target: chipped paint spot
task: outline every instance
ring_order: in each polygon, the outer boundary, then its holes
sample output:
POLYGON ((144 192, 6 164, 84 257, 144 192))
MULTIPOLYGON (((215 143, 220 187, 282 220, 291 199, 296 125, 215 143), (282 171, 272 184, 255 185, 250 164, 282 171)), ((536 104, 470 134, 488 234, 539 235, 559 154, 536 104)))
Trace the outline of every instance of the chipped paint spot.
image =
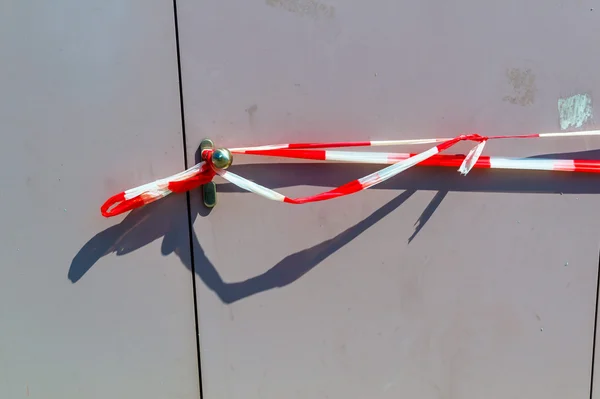
POLYGON ((510 96, 505 96, 503 100, 516 105, 526 106, 534 103, 536 91, 535 76, 530 69, 522 70, 517 68, 513 68, 506 71, 507 78, 512 87, 513 87, 514 95, 510 96))
POLYGON ((558 107, 560 124, 560 128, 563 130, 570 128, 579 128, 581 127, 592 118, 592 104, 591 97, 587 94, 579 94, 565 98, 558 98, 558 107))
POLYGON ((330 19, 335 17, 335 8, 315 0, 265 0, 266 4, 272 7, 279 8, 298 15, 311 17, 316 19, 321 18, 326 18, 330 19))

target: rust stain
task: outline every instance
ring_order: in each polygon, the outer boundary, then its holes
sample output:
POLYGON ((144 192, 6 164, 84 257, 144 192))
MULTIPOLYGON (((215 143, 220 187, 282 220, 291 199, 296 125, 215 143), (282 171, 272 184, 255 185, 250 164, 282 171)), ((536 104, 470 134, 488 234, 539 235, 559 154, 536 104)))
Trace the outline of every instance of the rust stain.
POLYGON ((317 19, 323 18, 330 19, 335 17, 335 9, 334 7, 315 0, 265 0, 265 3, 269 6, 282 9, 301 16, 305 16, 317 19))

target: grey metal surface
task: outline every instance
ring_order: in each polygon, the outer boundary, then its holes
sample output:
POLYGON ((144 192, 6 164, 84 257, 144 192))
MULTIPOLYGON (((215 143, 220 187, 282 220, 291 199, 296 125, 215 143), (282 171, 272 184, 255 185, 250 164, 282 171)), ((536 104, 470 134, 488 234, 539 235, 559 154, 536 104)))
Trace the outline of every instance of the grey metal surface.
MULTIPOLYGON (((221 184, 219 203, 209 216, 204 215, 199 196, 193 197, 195 266, 197 275, 201 361, 205 398, 589 398, 598 258, 600 190, 596 177, 552 174, 475 171, 463 178, 454 170, 419 169, 402 175, 385 186, 345 199, 303 206, 273 203, 221 184)), ((533 1, 478 2, 293 0, 180 1, 178 6, 189 157, 204 136, 228 147, 296 141, 445 137, 468 131, 492 135, 560 130, 558 99, 581 93, 593 96, 600 90, 600 54, 593 50, 600 33, 598 14, 591 2, 533 1)), ((237 157, 235 171, 294 196, 341 184, 374 169, 341 165, 246 165, 256 160, 237 157)), ((490 142, 486 154, 521 156, 578 152, 577 157, 598 156, 599 139, 490 142)), ((581 128, 593 127, 592 117, 581 128)))
POLYGON ((173 10, 169 1, 8 1, 0 4, 0 180, 3 186, 0 192, 0 393, 0 398, 198 398, 199 391, 191 274, 173 252, 183 259, 190 257, 185 199, 178 197, 130 216, 105 220, 98 208, 113 193, 182 170, 183 160, 173 10))

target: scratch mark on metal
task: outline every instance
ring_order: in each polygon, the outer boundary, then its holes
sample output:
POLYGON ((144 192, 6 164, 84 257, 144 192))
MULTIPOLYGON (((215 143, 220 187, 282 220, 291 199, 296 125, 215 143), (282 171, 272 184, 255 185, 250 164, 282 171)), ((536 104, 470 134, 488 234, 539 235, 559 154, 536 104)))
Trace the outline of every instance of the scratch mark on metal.
POLYGON ((514 68, 506 71, 508 81, 512 85, 515 95, 511 96, 506 96, 502 99, 512 104, 517 104, 523 106, 533 104, 535 99, 535 94, 537 90, 535 82, 535 76, 530 69, 523 70, 516 68, 514 68))
POLYGON ((251 117, 258 109, 258 106, 255 104, 253 104, 245 110, 251 117))
POLYGON ((335 8, 315 0, 265 0, 266 4, 272 7, 280 8, 298 15, 311 17, 316 19, 321 18, 333 19, 335 15, 335 8))

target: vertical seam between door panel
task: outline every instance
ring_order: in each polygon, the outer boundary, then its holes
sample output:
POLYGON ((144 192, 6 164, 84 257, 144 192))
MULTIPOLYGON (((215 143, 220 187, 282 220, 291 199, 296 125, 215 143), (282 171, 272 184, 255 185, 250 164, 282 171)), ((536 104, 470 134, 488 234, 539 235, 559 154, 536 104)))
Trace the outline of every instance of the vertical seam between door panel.
POLYGON ((596 299, 594 317, 593 339, 592 348, 591 362, 590 383, 590 399, 593 399, 594 393, 593 394, 594 382, 595 360, 596 344, 596 340, 598 317, 598 311, 600 283, 600 250, 598 257, 597 274, 596 299))
MULTIPOLYGON (((197 353, 198 377, 200 399, 203 397, 202 386, 201 360, 200 349, 199 328, 197 302, 197 293, 195 273, 195 264, 193 244, 193 228, 191 210, 191 199, 189 191, 186 196, 188 223, 189 252, 190 257, 192 284, 193 298, 193 304, 195 328, 195 338, 197 353)), ((187 141, 185 123, 185 116, 183 94, 182 74, 181 67, 181 57, 179 35, 178 13, 177 8, 177 1, 173 0, 173 7, 177 65, 178 81, 179 99, 183 145, 184 165, 185 170, 189 167, 188 162, 187 141)))

